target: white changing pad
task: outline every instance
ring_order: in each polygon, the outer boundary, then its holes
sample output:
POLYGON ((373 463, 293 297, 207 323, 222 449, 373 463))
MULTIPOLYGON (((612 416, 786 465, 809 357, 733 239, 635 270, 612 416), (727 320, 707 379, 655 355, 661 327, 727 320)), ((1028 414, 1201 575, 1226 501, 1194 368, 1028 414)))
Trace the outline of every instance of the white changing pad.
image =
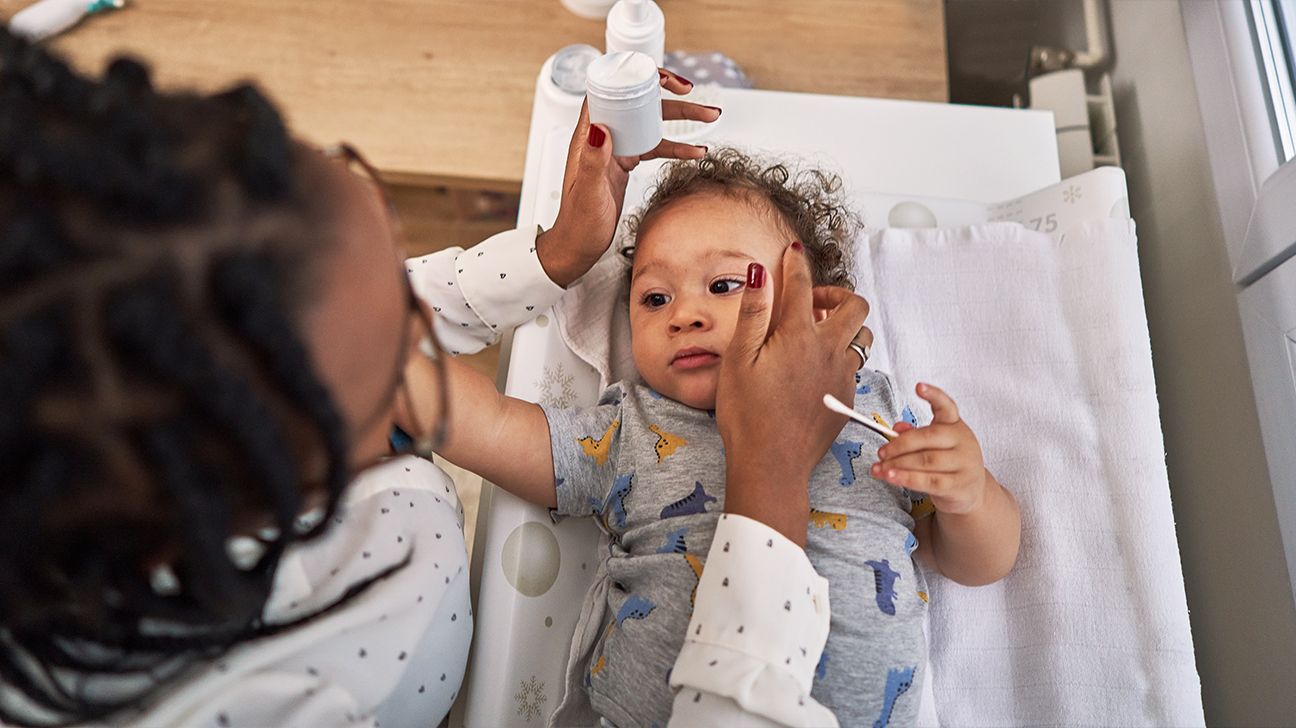
MULTIPOLYGON (((930 680, 937 716, 944 725, 1202 725, 1204 721, 1167 479, 1133 224, 1128 218, 1123 171, 1105 167, 998 205, 866 194, 859 199, 870 219, 888 216, 895 222, 981 223, 958 228, 885 229, 868 234, 857 257, 859 290, 874 305, 870 323, 876 334, 873 366, 893 373, 906 392, 923 379, 950 391, 981 439, 988 465, 1017 496, 1023 511, 1023 544, 1018 564, 1007 580, 975 590, 932 578, 930 680)), ((622 264, 609 258, 555 308, 566 342, 608 381, 634 375, 620 290, 622 264)))

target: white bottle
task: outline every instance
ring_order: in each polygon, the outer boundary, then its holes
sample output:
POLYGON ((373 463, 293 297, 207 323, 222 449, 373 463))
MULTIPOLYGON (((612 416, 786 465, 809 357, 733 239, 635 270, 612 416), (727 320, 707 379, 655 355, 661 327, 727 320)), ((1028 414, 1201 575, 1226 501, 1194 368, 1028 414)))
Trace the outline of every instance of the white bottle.
POLYGON ((607 52, 624 51, 636 51, 648 55, 657 66, 661 66, 664 58, 665 34, 664 14, 654 0, 619 0, 608 13, 605 39, 607 52))
POLYGON ((606 18, 610 9, 616 0, 561 0, 562 4, 574 14, 587 19, 597 20, 606 18))
POLYGON ((613 146, 612 153, 617 156, 634 156, 643 154, 655 148, 662 139, 661 91, 657 66, 647 54, 631 51, 620 51, 605 54, 588 65, 586 77, 590 121, 607 125, 612 134, 613 146))

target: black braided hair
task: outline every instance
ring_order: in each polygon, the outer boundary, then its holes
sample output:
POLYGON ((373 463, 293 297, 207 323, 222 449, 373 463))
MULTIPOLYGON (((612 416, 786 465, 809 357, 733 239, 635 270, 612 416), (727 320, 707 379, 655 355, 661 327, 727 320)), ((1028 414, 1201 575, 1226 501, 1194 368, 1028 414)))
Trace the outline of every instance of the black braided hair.
POLYGON ((0 30, 0 682, 17 692, 17 702, 0 701, 0 720, 29 725, 57 725, 102 718, 141 702, 196 660, 209 659, 236 644, 286 628, 261 622, 264 607, 284 547, 323 530, 348 480, 345 425, 311 365, 296 322, 308 295, 307 246, 328 241, 327 216, 300 170, 305 152, 291 141, 274 106, 249 85, 213 96, 156 93, 146 67, 129 59, 114 60, 100 81, 80 76, 53 56, 0 30), (226 552, 229 540, 251 524, 275 527, 255 565, 240 569, 226 552), (307 531, 297 521, 311 491, 326 495, 325 517, 307 531), (95 682, 143 676, 142 687, 108 696, 85 687, 95 682), (176 575, 179 590, 153 589, 149 575, 162 562, 176 575))

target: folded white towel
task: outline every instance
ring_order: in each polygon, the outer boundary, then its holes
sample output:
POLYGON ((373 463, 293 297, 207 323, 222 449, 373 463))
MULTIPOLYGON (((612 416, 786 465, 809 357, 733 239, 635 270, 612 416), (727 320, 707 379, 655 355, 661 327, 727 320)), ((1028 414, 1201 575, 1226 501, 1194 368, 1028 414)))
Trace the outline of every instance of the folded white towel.
POLYGON ((1022 509, 1023 546, 1015 570, 1004 580, 988 587, 966 588, 935 577, 930 583, 931 666, 936 709, 942 725, 1202 725, 1204 721, 1172 514, 1132 220, 1108 219, 1084 224, 1056 237, 1007 223, 946 230, 886 230, 869 237, 860 289, 875 302, 873 324, 900 386, 910 393, 918 380, 937 384, 953 395, 981 441, 989 469, 1017 496, 1022 509))

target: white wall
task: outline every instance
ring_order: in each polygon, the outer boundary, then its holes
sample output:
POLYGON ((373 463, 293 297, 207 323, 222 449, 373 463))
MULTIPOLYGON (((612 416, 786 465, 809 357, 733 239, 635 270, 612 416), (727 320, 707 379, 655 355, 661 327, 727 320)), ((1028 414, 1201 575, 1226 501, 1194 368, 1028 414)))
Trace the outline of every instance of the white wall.
POLYGON ((1231 281, 1178 0, 1110 0, 1116 58, 1113 70, 1120 141, 1129 180, 1131 208, 1139 228, 1141 261, 1170 478, 1206 716, 1209 725, 1290 725, 1296 722, 1296 617, 1261 442, 1234 290, 1231 281))

